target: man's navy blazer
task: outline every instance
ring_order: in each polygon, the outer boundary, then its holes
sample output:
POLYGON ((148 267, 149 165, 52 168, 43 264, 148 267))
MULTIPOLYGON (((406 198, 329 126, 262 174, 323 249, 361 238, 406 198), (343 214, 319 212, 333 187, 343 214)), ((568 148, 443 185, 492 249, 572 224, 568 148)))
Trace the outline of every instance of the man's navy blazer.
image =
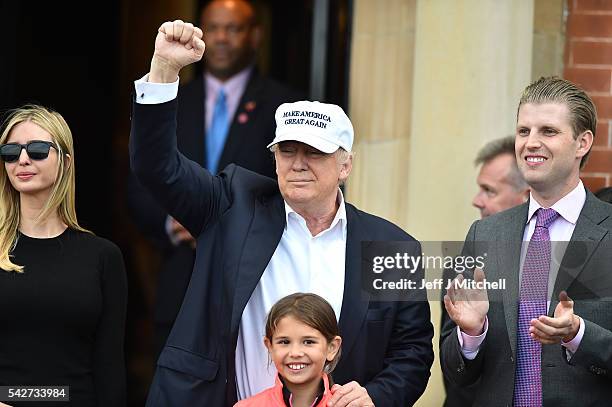
MULTIPOLYGON (((139 180, 171 214, 197 238, 196 260, 190 283, 177 319, 159 359, 147 403, 147 407, 228 406, 236 402, 235 367, 235 352, 239 326, 244 308, 280 241, 285 225, 284 203, 276 181, 231 164, 219 176, 213 176, 200 166, 181 155, 176 148, 176 100, 158 105, 134 105, 130 143, 131 165, 139 180)), ((342 384, 354 380, 365 386, 376 406, 411 406, 422 394, 427 384, 433 359, 432 338, 433 334, 429 306, 424 291, 417 295, 420 301, 402 302, 371 302, 361 289, 361 241, 402 241, 414 239, 399 228, 387 221, 360 211, 347 203, 347 239, 344 294, 339 324, 343 342, 341 359, 333 375, 335 382, 342 384)), ((421 250, 415 245, 415 256, 421 250)))

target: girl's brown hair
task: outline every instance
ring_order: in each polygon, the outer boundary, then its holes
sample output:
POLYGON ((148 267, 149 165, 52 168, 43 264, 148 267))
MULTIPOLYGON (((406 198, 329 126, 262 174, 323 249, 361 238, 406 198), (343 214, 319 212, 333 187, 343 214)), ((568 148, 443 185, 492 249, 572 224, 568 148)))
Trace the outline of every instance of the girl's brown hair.
MULTIPOLYGON (((272 343, 273 335, 280 320, 285 317, 290 316, 307 325, 319 331, 329 344, 336 336, 339 336, 339 330, 338 325, 334 311, 330 304, 323 298, 315 294, 309 293, 295 293, 281 299, 273 306, 268 315, 266 326, 266 337, 272 343)), ((339 349, 333 360, 325 362, 324 372, 330 374, 336 366, 340 357, 341 349, 339 349)))

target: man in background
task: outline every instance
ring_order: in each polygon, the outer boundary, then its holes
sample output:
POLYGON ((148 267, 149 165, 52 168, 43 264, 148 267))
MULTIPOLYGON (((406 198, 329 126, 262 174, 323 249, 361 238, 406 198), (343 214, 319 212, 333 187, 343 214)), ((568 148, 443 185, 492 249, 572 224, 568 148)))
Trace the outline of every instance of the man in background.
MULTIPOLYGON (((182 154, 203 166, 213 173, 219 172, 229 164, 234 163, 250 170, 275 178, 274 165, 271 154, 265 147, 275 136, 274 112, 280 104, 301 99, 302 95, 273 80, 259 74, 255 65, 256 54, 261 40, 261 30, 254 7, 247 0, 212 0, 202 8, 200 21, 207 46, 204 73, 181 87, 178 99, 179 106, 177 118, 177 145, 182 154)), ((181 305, 190 278, 195 256, 195 240, 183 226, 167 214, 157 202, 131 177, 128 193, 128 202, 133 219, 140 230, 162 250, 162 263, 159 273, 154 311, 154 349, 156 358, 165 343, 181 305)))
POLYGON ((481 219, 526 202, 529 195, 529 187, 519 171, 514 150, 515 140, 513 135, 491 141, 480 150, 475 160, 475 164, 481 166, 477 179, 479 190, 472 202, 473 206, 480 209, 481 219))

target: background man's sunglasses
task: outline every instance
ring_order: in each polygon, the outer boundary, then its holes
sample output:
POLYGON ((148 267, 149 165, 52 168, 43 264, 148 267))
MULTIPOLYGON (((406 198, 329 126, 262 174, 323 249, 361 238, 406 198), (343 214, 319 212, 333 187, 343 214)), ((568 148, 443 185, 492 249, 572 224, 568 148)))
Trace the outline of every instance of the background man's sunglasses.
POLYGON ((30 159, 35 160, 43 160, 47 158, 51 147, 58 151, 59 151, 58 147, 52 142, 35 140, 27 143, 28 144, 10 143, 0 145, 0 159, 5 162, 10 163, 14 162, 18 160, 22 149, 25 149, 30 159))

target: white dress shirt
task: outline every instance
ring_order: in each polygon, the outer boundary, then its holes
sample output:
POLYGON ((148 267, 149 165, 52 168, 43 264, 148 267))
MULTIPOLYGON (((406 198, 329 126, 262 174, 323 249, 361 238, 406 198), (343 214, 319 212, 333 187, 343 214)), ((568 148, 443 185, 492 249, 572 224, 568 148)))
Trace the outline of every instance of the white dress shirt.
MULTIPOLYGON (((562 258, 566 248, 575 228, 577 221, 586 199, 586 193, 581 179, 577 186, 570 192, 551 206, 560 216, 549 226, 549 235, 552 246, 551 253, 551 265, 549 274, 547 307, 550 307, 550 300, 562 258)), ((476 336, 470 336, 463 332, 457 326, 457 333, 462 352, 466 359, 472 360, 477 356, 480 346, 485 339, 488 328, 488 320, 486 320, 483 334, 476 336)), ((528 215, 523 237, 523 242, 529 242, 534 232, 537 218, 534 214, 539 208, 543 208, 530 192, 528 215)), ((577 350, 584 333, 584 321, 580 317, 580 326, 578 334, 572 341, 562 344, 568 352, 568 359, 577 350)), ((519 276, 519 288, 522 275, 523 265, 528 244, 524 243, 521 248, 521 256, 519 276)))
POLYGON ((148 82, 149 75, 148 73, 134 82, 136 94, 136 102, 140 104, 160 104, 176 99, 178 94, 179 82, 179 77, 173 83, 154 83, 148 82))

